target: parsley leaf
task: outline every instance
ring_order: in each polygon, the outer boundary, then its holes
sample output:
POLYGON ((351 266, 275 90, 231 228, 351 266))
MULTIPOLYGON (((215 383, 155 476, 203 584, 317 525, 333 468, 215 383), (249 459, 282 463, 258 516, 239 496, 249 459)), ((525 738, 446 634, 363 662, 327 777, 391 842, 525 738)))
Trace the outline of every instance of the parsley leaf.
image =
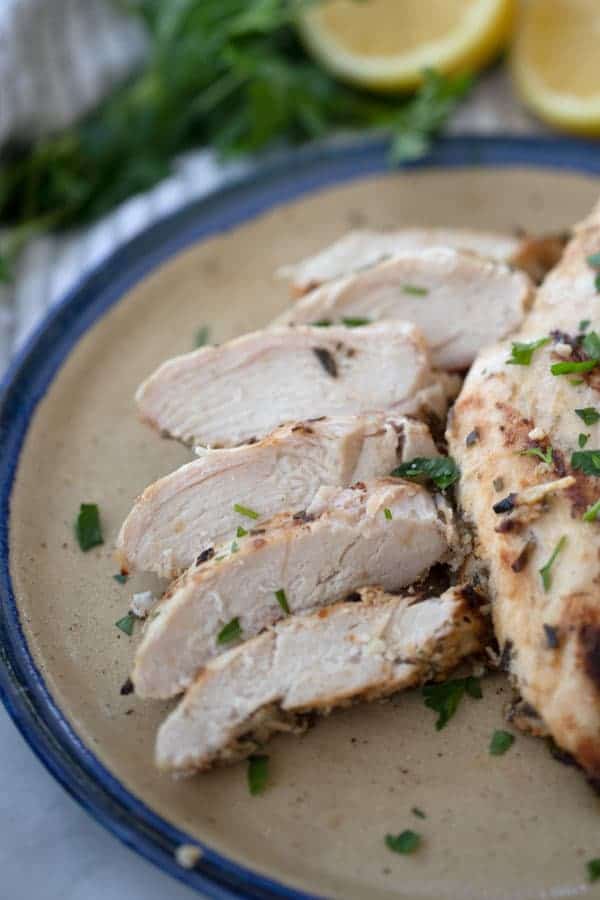
POLYGON ((495 730, 492 736, 490 743, 489 751, 491 755, 503 755, 512 745, 515 739, 514 735, 504 730, 495 730))
POLYGON ((579 321, 578 329, 579 331, 584 332, 588 329, 590 324, 591 324, 591 320, 587 319, 586 319, 579 321))
POLYGON ((245 506, 236 503, 233 506, 234 511, 244 516, 254 520, 258 519, 260 514, 254 510, 245 506))
POLYGON ((460 470, 452 457, 417 457, 412 460, 402 464, 391 472, 391 476, 396 477, 410 479, 426 478, 432 481, 439 489, 444 490, 456 482, 460 475, 460 470))
POLYGON ((550 445, 545 451, 538 447, 529 448, 519 451, 519 455, 534 456, 539 457, 542 461, 548 465, 553 465, 553 449, 550 445))
POLYGON ((397 835, 387 834, 385 837, 385 844, 393 852, 404 855, 413 853, 417 850, 421 843, 421 836, 417 833, 411 830, 405 830, 397 835))
POLYGON ((593 331, 586 334, 583 340, 582 345, 584 350, 589 357, 597 361, 600 360, 600 337, 596 331, 593 331))
POLYGON ((392 520, 393 516, 391 510, 388 508, 384 508, 384 515, 387 520, 392 520))
POLYGON ((565 546, 567 541, 567 537, 563 535, 558 542, 546 564, 538 570, 541 576, 544 590, 546 593, 550 590, 552 582, 551 570, 558 556, 565 546))
POLYGON ((99 513, 99 509, 97 504, 81 504, 78 516, 75 525, 75 533, 80 547, 82 551, 86 552, 94 547, 104 543, 101 528, 99 513))
POLYGON ((328 319, 317 320, 309 323, 312 327, 329 327, 333 325, 332 320, 328 319))
POLYGON ((275 591, 275 596, 281 608, 286 615, 290 615, 290 610, 285 591, 283 588, 275 591))
POLYGON ((120 619, 115 623, 116 627, 122 631, 129 636, 131 636, 134 630, 135 618, 132 613, 128 613, 128 614, 120 619))
POLYGON ((583 520, 587 522, 592 522, 600 520, 600 498, 596 503, 590 506, 586 511, 583 516, 583 520))
POLYGON ((586 867, 588 879, 589 882, 594 882, 600 878, 600 858, 596 858, 591 860, 586 863, 586 867))
POLYGON ((587 262, 590 267, 594 269, 600 269, 600 252, 587 256, 587 262))
POLYGON ((354 327, 359 327, 371 324, 372 322, 371 318, 359 317, 343 317, 341 321, 347 327, 353 328, 354 327))
POLYGON ((209 341, 210 334, 210 330, 208 326, 201 326, 197 331, 195 336, 194 343, 195 348, 200 348, 206 345, 209 341))
POLYGON ((586 407, 588 408, 575 409, 575 413, 583 420, 586 425, 592 425, 600 421, 600 414, 597 410, 592 407, 586 407))
POLYGON ((429 294, 429 289, 427 288, 411 284, 402 284, 402 291, 407 294, 418 296, 424 296, 429 294))
POLYGON ((580 433, 578 437, 578 446, 581 448, 585 447, 591 435, 590 434, 580 433))
POLYGON ((269 756, 265 755, 253 755, 248 758, 247 781, 250 794, 254 796, 264 792, 268 781, 268 772, 269 756))
POLYGON ((571 459, 571 464, 572 468, 582 471, 585 475, 600 477, 600 450, 589 450, 585 451, 577 451, 572 454, 571 459))
MULTIPOLYGON (((598 365, 599 360, 595 359, 585 360, 586 361, 572 362, 566 361, 553 364, 551 367, 551 373, 555 376, 574 373, 584 373, 592 370, 598 365)), ((578 381, 577 384, 582 383, 578 381)))
POLYGON ((474 699, 481 699, 482 693, 479 679, 471 677, 456 679, 440 683, 434 683, 423 686, 422 693, 427 707, 438 713, 438 718, 436 722, 436 730, 443 729, 455 713, 465 692, 474 699))
POLYGON ((242 631, 239 620, 239 617, 235 617, 221 629, 217 637, 217 644, 221 645, 226 644, 238 639, 242 636, 242 631))
POLYGON ((533 353, 538 349, 548 344, 550 340, 549 336, 532 342, 512 342, 511 347, 511 357, 505 361, 507 364, 527 366, 531 364, 533 353))
POLYGON ((240 538, 246 536, 249 532, 241 526, 238 526, 236 532, 236 537, 240 538))

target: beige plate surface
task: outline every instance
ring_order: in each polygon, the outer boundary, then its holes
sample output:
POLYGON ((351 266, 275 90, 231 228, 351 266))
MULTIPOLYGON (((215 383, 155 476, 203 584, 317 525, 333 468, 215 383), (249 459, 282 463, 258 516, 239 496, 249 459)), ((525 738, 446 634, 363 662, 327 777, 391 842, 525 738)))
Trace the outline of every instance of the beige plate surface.
POLYGON ((552 760, 543 742, 520 736, 504 758, 487 754, 491 732, 502 725, 502 707, 511 694, 503 678, 485 679, 483 701, 466 700, 448 727, 439 734, 417 691, 387 704, 358 707, 331 716, 301 738, 282 736, 270 743, 272 782, 263 797, 248 796, 244 764, 177 783, 155 773, 152 763, 153 738, 168 705, 119 696, 137 638, 129 639, 113 626, 126 609, 130 593, 150 584, 139 577, 120 587, 111 577, 116 570, 111 550, 120 523, 143 486, 189 459, 188 451, 159 437, 137 422, 132 397, 138 382, 166 357, 190 350, 197 327, 208 323, 217 342, 262 325, 286 306, 286 288, 271 277, 278 266, 315 250, 353 225, 431 224, 511 229, 518 225, 538 230, 563 229, 587 211, 598 193, 599 181, 572 174, 535 170, 466 169, 392 175, 354 182, 275 210, 234 231, 193 247, 148 277, 93 328, 71 354, 36 413, 21 458, 12 501, 11 546, 12 574, 27 639, 51 693, 82 739, 125 786, 159 814, 235 861, 305 891, 342 898, 541 898, 574 896, 585 891, 585 859, 600 855, 599 802, 577 772, 552 760), (73 544, 72 523, 80 501, 99 503, 107 544, 85 555, 73 544), (410 858, 394 855, 383 846, 385 833, 415 828, 424 835, 423 849, 410 858), (414 805, 426 812, 425 821, 410 814, 414 805))

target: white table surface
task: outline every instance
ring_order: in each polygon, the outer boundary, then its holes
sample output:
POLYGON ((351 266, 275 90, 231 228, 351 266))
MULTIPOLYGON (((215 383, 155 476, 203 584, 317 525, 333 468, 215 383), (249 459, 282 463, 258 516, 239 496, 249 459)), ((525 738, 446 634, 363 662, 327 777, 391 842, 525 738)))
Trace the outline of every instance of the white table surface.
MULTIPOLYGON (((173 900, 184 900, 199 896, 136 855, 91 819, 50 776, 18 733, 4 710, 0 707, 0 900, 173 900)), ((52 303, 91 266, 153 218, 210 189, 230 174, 216 167, 213 160, 204 153, 188 158, 175 176, 144 196, 133 199, 94 227, 70 238, 36 240, 22 258, 14 291, 0 293, 0 366, 52 303)), ((530 133, 541 130, 514 100, 502 72, 486 77, 452 124, 451 132, 530 133)))

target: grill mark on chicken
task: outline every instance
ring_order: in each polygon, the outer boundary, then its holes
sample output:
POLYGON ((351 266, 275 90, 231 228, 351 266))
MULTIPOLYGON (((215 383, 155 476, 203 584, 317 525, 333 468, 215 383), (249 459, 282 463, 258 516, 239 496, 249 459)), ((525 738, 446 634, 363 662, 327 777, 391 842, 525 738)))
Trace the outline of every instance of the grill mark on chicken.
POLYGON ((315 347, 313 351, 325 371, 334 378, 338 378, 338 371, 337 364, 333 355, 327 348, 315 347))

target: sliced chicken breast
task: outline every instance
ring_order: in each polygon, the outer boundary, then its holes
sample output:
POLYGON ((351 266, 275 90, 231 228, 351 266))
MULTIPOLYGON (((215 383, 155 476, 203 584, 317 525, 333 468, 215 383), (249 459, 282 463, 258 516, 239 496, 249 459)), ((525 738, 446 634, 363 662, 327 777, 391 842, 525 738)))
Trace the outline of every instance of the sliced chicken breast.
POLYGON ((512 270, 506 265, 454 249, 434 247, 422 250, 403 252, 347 277, 332 281, 309 293, 276 320, 275 326, 328 322, 338 323, 344 320, 366 318, 371 320, 398 319, 412 322, 422 330, 430 347, 434 366, 450 370, 462 370, 470 365, 480 348, 509 334, 519 327, 533 298, 533 286, 527 275, 512 270))
POLYGON ((393 591, 414 582, 436 562, 445 560, 454 535, 451 509, 441 496, 433 497, 420 486, 395 479, 383 479, 347 488, 321 488, 305 514, 284 514, 220 550, 214 556, 189 569, 171 588, 152 613, 136 656, 133 678, 136 691, 142 697, 166 698, 185 689, 209 659, 228 648, 224 637, 251 638, 286 614, 301 612, 333 603, 360 587, 376 584, 393 591))
POLYGON ((400 322, 387 322, 363 328, 282 328, 248 334, 217 347, 207 347, 164 363, 138 390, 136 399, 143 419, 163 433, 187 442, 211 446, 229 446, 260 439, 285 422, 323 416, 351 415, 375 411, 410 412, 418 401, 416 394, 436 381, 424 339, 413 325, 400 322))
POLYGON ((585 350, 594 344, 583 340, 584 318, 600 329, 600 296, 596 287, 596 272, 588 257, 600 253, 600 207, 580 226, 556 270, 544 282, 512 354, 510 341, 483 351, 467 377, 448 430, 450 451, 460 464, 459 500, 465 517, 475 530, 475 549, 489 580, 496 633, 507 665, 540 732, 547 730, 561 747, 571 753, 593 779, 600 779, 600 521, 593 511, 600 497, 600 366, 594 366, 594 354, 585 350), (574 362, 576 371, 559 374, 564 369, 574 362), (509 364, 516 357, 527 364, 509 364), (576 372, 581 362, 588 371, 576 372), (536 347, 537 340, 548 342, 536 347))
POLYGON ((325 418, 282 426, 256 444, 226 449, 203 451, 202 456, 149 486, 138 499, 122 527, 117 543, 122 570, 149 570, 163 577, 174 577, 192 564, 201 553, 236 536, 236 529, 249 530, 283 510, 294 513, 307 508, 322 485, 348 486, 358 481, 389 475, 396 466, 415 457, 436 456, 437 450, 426 425, 413 419, 375 414, 368 416, 325 418))
POLYGON ((442 247, 468 251, 501 262, 508 262, 519 251, 521 244, 519 238, 499 233, 447 228, 408 228, 399 230, 381 231, 364 229, 351 231, 318 253, 295 264, 282 267, 276 275, 290 281, 290 289, 293 295, 301 295, 329 281, 349 275, 380 262, 386 257, 407 252, 412 253, 435 247, 442 247))
POLYGON ((285 619, 266 632, 211 661, 161 727, 157 738, 156 759, 159 768, 177 773, 206 769, 217 761, 231 761, 249 754, 275 731, 294 729, 297 714, 315 710, 326 715, 332 708, 358 700, 373 700, 446 674, 464 658, 481 650, 485 627, 478 607, 481 596, 469 586, 454 587, 439 597, 391 596, 377 588, 360 590, 360 602, 338 604, 309 615, 285 619))

